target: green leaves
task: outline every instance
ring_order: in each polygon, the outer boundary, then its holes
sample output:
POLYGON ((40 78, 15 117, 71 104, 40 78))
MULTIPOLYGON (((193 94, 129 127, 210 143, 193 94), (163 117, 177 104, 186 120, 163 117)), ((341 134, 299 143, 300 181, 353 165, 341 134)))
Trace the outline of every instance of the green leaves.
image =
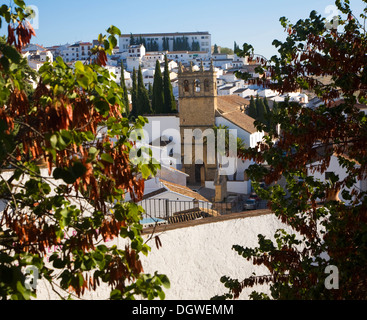
POLYGON ((21 58, 20 54, 19 53, 14 47, 10 46, 4 46, 1 50, 5 57, 6 57, 11 61, 16 64, 20 62, 21 58))
POLYGON ((96 110, 104 116, 107 116, 109 112, 109 104, 106 100, 102 99, 95 102, 95 104, 96 110))
POLYGON ((111 155, 107 153, 103 153, 102 155, 101 153, 101 158, 102 160, 112 164, 114 163, 114 161, 111 155))
MULTIPOLYGON (((140 221, 144 209, 136 204, 124 201, 126 192, 135 193, 139 199, 144 191, 141 176, 148 177, 156 172, 157 164, 134 165, 129 157, 132 146, 130 135, 133 128, 142 128, 148 120, 140 116, 132 123, 121 115, 124 111, 124 91, 115 81, 107 69, 102 67, 116 45, 120 30, 114 26, 109 26, 107 35, 98 37, 100 44, 90 51, 97 56, 95 61, 84 64, 78 60, 71 68, 58 56, 53 63, 45 62, 37 73, 32 71, 25 60, 4 36, 0 39, 0 159, 3 167, 0 172, 9 168, 14 171, 0 181, 0 192, 5 204, 0 225, 0 298, 28 299, 36 295, 25 288, 22 267, 32 264, 37 268, 41 277, 65 291, 59 297, 69 296, 71 287, 77 296, 82 296, 87 289, 96 290, 102 282, 110 286, 112 298, 134 298, 134 294, 140 294, 147 298, 165 298, 162 288, 169 288, 168 278, 162 275, 144 275, 139 255, 147 255, 150 249, 141 236, 142 228, 140 221), (111 245, 108 241, 117 237, 125 237, 126 247, 111 245), (46 266, 42 263, 48 256, 50 264, 46 266), (31 79, 35 81, 36 91, 30 84, 31 79), (45 169, 52 172, 52 177, 45 173, 45 169), (4 222, 8 227, 3 232, 4 222), (128 283, 131 287, 125 288, 128 283)), ((14 1, 17 6, 13 11, 6 5, 0 6, 0 16, 8 22, 21 20, 31 14, 22 0, 14 1)), ((13 31, 15 37, 21 35, 13 31)))
POLYGON ((121 33, 120 29, 115 26, 111 25, 107 30, 107 32, 111 34, 112 35, 116 35, 120 36, 121 34, 121 33))
MULTIPOLYGON (((110 55, 112 54, 112 50, 117 46, 117 41, 116 36, 120 36, 121 35, 121 31, 116 27, 112 25, 107 29, 107 31, 110 35, 109 36, 105 35, 99 34, 98 38, 98 42, 102 45, 103 44, 104 49, 106 53, 110 55)), ((96 47, 93 53, 97 53, 96 47)))
MULTIPOLYGON (((164 301, 165 297, 164 291, 162 290, 162 286, 167 289, 171 288, 170 287, 170 282, 167 276, 158 274, 156 271, 154 275, 148 274, 143 274, 137 279, 136 283, 131 285, 127 287, 127 292, 125 296, 126 300, 134 300, 134 295, 140 295, 144 298, 151 300, 158 298, 164 301)), ((115 291, 111 294, 110 299, 121 299, 122 297, 121 292, 115 291)))
POLYGON ((74 183, 77 179, 81 177, 86 173, 86 169, 84 165, 80 162, 74 162, 72 166, 69 168, 56 168, 53 172, 53 176, 56 180, 58 179, 62 179, 65 183, 70 184, 74 183))

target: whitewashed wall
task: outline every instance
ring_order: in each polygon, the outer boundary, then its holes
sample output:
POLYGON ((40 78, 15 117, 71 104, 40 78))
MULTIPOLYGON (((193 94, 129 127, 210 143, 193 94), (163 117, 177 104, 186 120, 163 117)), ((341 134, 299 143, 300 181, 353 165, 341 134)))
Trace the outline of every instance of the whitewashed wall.
MULTIPOLYGON (((152 239, 148 244, 153 248, 147 257, 142 256, 144 271, 151 274, 157 271, 168 276, 171 283, 171 288, 165 291, 167 300, 206 300, 218 294, 224 294, 226 290, 220 280, 223 275, 241 279, 251 275, 253 271, 260 275, 268 270, 254 265, 239 256, 231 247, 236 244, 251 247, 257 246, 258 234, 262 234, 271 238, 275 231, 280 228, 292 232, 273 215, 268 215, 230 220, 163 232, 159 235, 162 245, 158 251, 152 239)), ((39 282, 38 289, 38 299, 59 299, 49 286, 39 282)), ((108 299, 109 293, 106 287, 97 291, 85 294, 84 299, 108 299)), ((246 300, 255 287, 244 291, 239 298, 246 300)), ((113 242, 121 247, 125 246, 123 240, 113 242)), ((260 289, 266 290, 266 287, 256 287, 260 289)), ((143 236, 148 239, 149 235, 143 236)))
MULTIPOLYGON (((227 181, 227 191, 230 192, 241 194, 249 194, 251 191, 251 185, 250 181, 227 181)), ((211 189, 215 189, 214 182, 212 181, 205 181, 205 187, 211 189)))

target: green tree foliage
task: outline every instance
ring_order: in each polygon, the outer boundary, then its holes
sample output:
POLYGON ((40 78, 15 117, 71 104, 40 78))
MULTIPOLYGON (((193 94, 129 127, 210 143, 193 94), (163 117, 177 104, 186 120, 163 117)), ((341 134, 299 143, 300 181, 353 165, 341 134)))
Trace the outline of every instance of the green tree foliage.
POLYGON ((251 98, 249 108, 248 107, 247 113, 248 115, 257 121, 265 125, 270 125, 270 120, 272 112, 269 107, 268 102, 266 98, 261 98, 257 95, 255 100, 252 95, 251 98))
POLYGON ((156 273, 152 275, 144 274, 141 259, 142 254, 147 255, 150 249, 141 236, 142 227, 140 221, 143 209, 136 204, 143 197, 144 179, 156 173, 157 165, 133 162, 129 155, 133 148, 132 134, 134 130, 142 128, 147 120, 141 116, 131 123, 124 116, 124 92, 104 67, 107 56, 115 46, 121 30, 113 26, 107 29, 107 34, 98 36, 99 44, 91 49, 95 63, 85 64, 77 61, 72 69, 59 57, 53 63, 45 62, 36 75, 37 84, 30 100, 25 91, 33 74, 26 66, 28 61, 20 55, 22 45, 29 44, 34 32, 26 21, 25 3, 20 0, 14 0, 15 7, 12 11, 4 4, 0 9, 0 21, 8 23, 8 37, 0 39, 0 188, 1 201, 0 222, 0 298, 5 299, 29 299, 36 296, 36 292, 25 284, 24 268, 31 265, 37 270, 39 278, 49 283, 61 298, 80 297, 88 290, 97 290, 102 284, 110 287, 112 299, 133 299, 138 295, 147 299, 164 298, 163 286, 169 287, 168 277, 156 273), (122 247, 118 247, 108 240, 118 239, 126 244, 122 247), (107 129, 99 139, 97 134, 102 127, 107 129), (125 194, 130 194, 132 201, 125 201, 125 194))
POLYGON ((264 124, 267 124, 267 111, 266 107, 264 103, 264 102, 265 101, 258 96, 256 98, 255 104, 256 102, 257 116, 256 120, 257 120, 264 124))
POLYGON ((189 51, 191 50, 190 46, 188 42, 188 38, 184 36, 180 37, 175 37, 173 41, 173 51, 189 51))
MULTIPOLYGON (((236 245, 232 247, 239 255, 257 265, 264 266, 269 270, 264 274, 255 274, 240 280, 224 276, 221 280, 229 290, 225 295, 215 298, 237 298, 244 289, 259 284, 269 284, 270 295, 253 291, 252 299, 367 299, 367 293, 367 191, 360 182, 367 180, 367 115, 357 107, 366 103, 367 91, 366 71, 367 59, 366 31, 363 24, 350 9, 349 1, 335 1, 341 15, 333 21, 338 23, 339 28, 313 10, 307 19, 302 19, 293 25, 284 17, 279 20, 288 34, 284 42, 276 40, 272 43, 278 48, 279 56, 273 56, 269 62, 264 62, 261 67, 271 73, 271 79, 260 79, 263 85, 282 93, 305 89, 314 92, 324 103, 314 109, 302 107, 299 103, 286 101, 279 104, 273 112, 272 126, 258 124, 258 129, 269 132, 259 148, 248 149, 240 155, 243 159, 253 159, 256 163, 246 170, 261 198, 268 200, 268 206, 279 219, 293 229, 294 234, 279 229, 271 240, 259 234, 258 247, 252 248, 236 245), (329 167, 333 156, 336 160, 343 175, 329 167), (338 269, 332 281, 327 279, 333 275, 328 271, 330 266, 338 269), (316 179, 317 174, 322 177, 327 171, 329 176, 324 179, 316 179), (280 135, 274 127, 275 122, 280 125, 280 135), (269 187, 264 189, 259 186, 262 180, 269 187), (326 75, 330 81, 323 80, 326 75)), ((367 1, 363 0, 364 8, 361 18, 365 20, 367 12, 367 1)))
POLYGON ((271 114, 269 113, 271 112, 268 101, 264 96, 263 101, 266 111, 267 114, 271 114))
POLYGON ((165 37, 163 39, 163 50, 165 51, 169 51, 169 38, 165 37))
POLYGON ((144 43, 146 42, 143 43, 147 50, 148 51, 157 51, 159 50, 159 46, 157 42, 152 38, 145 44, 144 43))
POLYGON ((137 76, 135 68, 133 68, 132 77, 132 86, 131 91, 132 105, 131 114, 130 112, 131 117, 136 118, 138 115, 138 103, 137 101, 138 91, 137 76))
POLYGON ((120 86, 123 91, 123 101, 125 108, 124 116, 125 116, 128 118, 130 114, 130 107, 129 103, 128 92, 125 81, 124 74, 124 66, 122 60, 121 63, 121 69, 120 86))
POLYGON ((130 45, 133 45, 137 44, 135 38, 131 32, 130 37, 130 45))
POLYGON ((224 54, 232 54, 234 53, 232 49, 230 48, 225 47, 221 47, 221 53, 224 54))
POLYGON ((258 116, 257 113, 257 109, 255 100, 253 96, 251 96, 250 101, 250 103, 247 114, 251 117, 256 120, 258 116))
POLYGON ((191 47, 191 51, 199 51, 201 50, 200 45, 201 44, 197 41, 193 40, 192 43, 191 47))
POLYGON ((214 54, 218 54, 219 53, 217 44, 214 44, 213 53, 214 54))
POLYGON ((164 112, 164 106, 165 108, 164 100, 163 81, 160 63, 157 59, 156 64, 154 78, 153 87, 152 108, 154 113, 159 114, 164 112))
POLYGON ((172 86, 170 78, 170 74, 168 66, 168 62, 167 55, 165 55, 165 64, 163 78, 164 101, 164 113, 172 113, 176 112, 176 104, 172 89, 172 86))
POLYGON ((151 83, 149 81, 148 88, 148 94, 150 102, 152 101, 153 95, 153 87, 151 83))
POLYGON ((150 114, 152 113, 150 103, 148 90, 146 88, 144 84, 141 67, 140 65, 138 70, 137 91, 137 111, 138 115, 150 114))
POLYGON ((240 53, 240 48, 238 44, 237 44, 235 40, 234 44, 234 48, 233 51, 236 55, 239 51, 240 53))

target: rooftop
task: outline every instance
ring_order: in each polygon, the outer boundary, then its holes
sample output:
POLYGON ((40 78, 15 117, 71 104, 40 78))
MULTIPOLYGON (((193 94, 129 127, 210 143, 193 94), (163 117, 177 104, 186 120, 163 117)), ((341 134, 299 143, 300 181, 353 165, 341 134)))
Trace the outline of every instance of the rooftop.
POLYGON ((205 202, 209 202, 209 200, 203 196, 196 192, 190 189, 189 187, 170 182, 167 181, 162 179, 159 179, 160 184, 161 182, 162 188, 156 190, 144 195, 142 199, 147 199, 152 197, 166 192, 169 191, 194 199, 205 202))
POLYGON ((188 187, 177 184, 163 180, 160 179, 160 182, 170 191, 177 193, 202 201, 208 202, 208 199, 207 199, 198 193, 192 190, 188 187))
POLYGON ((258 132, 254 125, 255 120, 243 112, 241 111, 241 107, 249 105, 249 101, 240 97, 236 95, 230 95, 226 96, 217 96, 217 114, 222 117, 231 122, 235 125, 244 130, 252 134, 258 132))
POLYGON ((119 37, 131 37, 131 35, 134 37, 147 37, 158 36, 156 37, 163 36, 176 36, 195 35, 210 35, 209 32, 205 31, 206 32, 185 32, 167 33, 150 33, 142 34, 144 33, 136 34, 123 34, 119 37))

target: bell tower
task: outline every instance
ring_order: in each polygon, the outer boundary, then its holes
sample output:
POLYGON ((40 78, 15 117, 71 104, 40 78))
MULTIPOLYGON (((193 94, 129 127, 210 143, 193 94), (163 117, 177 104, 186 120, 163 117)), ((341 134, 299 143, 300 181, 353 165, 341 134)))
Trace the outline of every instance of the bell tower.
POLYGON ((215 124, 215 111, 217 107, 217 96, 216 75, 212 63, 209 70, 204 70, 202 63, 199 71, 194 71, 191 63, 189 70, 185 69, 180 63, 178 75, 179 99, 179 112, 181 140, 182 168, 189 176, 188 181, 189 184, 204 184, 206 180, 214 180, 216 169, 217 169, 215 151, 215 145, 209 144, 210 138, 205 135, 211 132, 215 124), (195 154, 196 146, 202 142, 202 154, 195 154), (190 138, 189 131, 194 133, 194 137, 190 138), (191 149, 191 154, 186 151, 191 149), (200 130, 202 134, 197 134, 200 130))

